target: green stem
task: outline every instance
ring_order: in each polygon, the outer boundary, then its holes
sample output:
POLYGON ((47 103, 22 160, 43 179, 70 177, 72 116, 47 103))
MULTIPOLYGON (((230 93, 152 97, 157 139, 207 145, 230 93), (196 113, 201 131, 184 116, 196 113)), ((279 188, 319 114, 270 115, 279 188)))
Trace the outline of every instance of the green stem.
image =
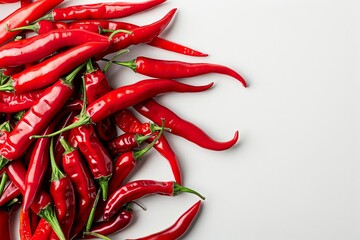
POLYGON ((160 138, 163 133, 165 124, 165 120, 163 118, 162 121, 162 126, 160 131, 155 139, 148 145, 143 149, 137 151, 133 151, 133 156, 135 160, 138 160, 153 147, 160 138))
POLYGON ((47 206, 42 209, 41 210, 38 214, 38 215, 49 223, 53 230, 56 234, 60 240, 66 240, 57 218, 53 207, 49 204, 47 206))
POLYGON ((176 195, 181 192, 185 192, 194 194, 201 198, 203 200, 205 200, 205 197, 201 195, 201 194, 194 190, 180 185, 175 182, 174 181, 173 190, 174 195, 176 195))
POLYGON ((127 67, 131 69, 135 72, 136 72, 137 65, 136 64, 136 59, 132 59, 134 60, 119 62, 121 61, 112 61, 113 64, 116 64, 122 66, 127 67))
POLYGON ((111 41, 114 35, 116 35, 118 33, 123 33, 132 34, 132 31, 125 30, 123 29, 118 29, 120 30, 113 31, 111 35, 109 35, 108 40, 111 41))
POLYGON ((110 179, 112 175, 111 173, 110 175, 103 177, 98 178, 96 179, 98 182, 100 186, 102 193, 103 202, 104 200, 105 202, 107 198, 108 186, 108 182, 110 179))
POLYGON ((0 87, 0 91, 14 91, 14 83, 12 79, 10 78, 6 83, 1 85, 0 87))
MULTIPOLYGON (((150 130, 152 133, 156 131, 159 131, 163 128, 154 123, 150 123, 150 130)), ((164 127, 164 130, 170 132, 171 132, 171 128, 168 128, 164 127)))
POLYGON ((9 162, 9 160, 0 155, 0 170, 2 170, 9 162))
POLYGON ((54 21, 53 15, 52 11, 47 14, 36 20, 35 22, 40 22, 38 21, 45 20, 54 21))
POLYGON ((72 85, 72 83, 76 76, 80 71, 87 63, 88 62, 86 62, 82 64, 77 67, 63 79, 63 82, 68 85, 72 85))
POLYGON ((54 153, 54 149, 53 151, 54 145, 54 138, 51 138, 50 145, 50 158, 52 173, 51 177, 51 181, 54 181, 59 180, 65 177, 65 175, 59 168, 56 163, 54 153))
POLYGON ((86 65, 86 73, 91 73, 95 71, 92 61, 91 57, 87 62, 86 65))
POLYGON ((105 29, 99 26, 100 34, 107 33, 112 33, 117 30, 105 29))
POLYGON ((105 66, 103 70, 104 73, 108 70, 110 66, 114 61, 117 57, 125 53, 129 53, 130 51, 128 49, 125 49, 121 50, 114 55, 110 60, 104 59, 104 60, 108 61, 105 66))
POLYGON ((13 117, 15 120, 20 121, 22 117, 23 117, 26 112, 25 110, 21 111, 20 111, 16 113, 13 117))
POLYGON ((0 184, 0 198, 4 190, 8 179, 8 175, 5 173, 3 173, 0 184))
POLYGON ((93 223, 93 222, 95 215, 96 208, 100 197, 100 191, 101 193, 100 188, 98 191, 94 202, 90 213, 89 216, 87 223, 86 222, 85 232, 89 232, 93 223))
POLYGON ((111 240, 111 239, 103 235, 99 234, 95 232, 85 232, 82 234, 87 235, 93 236, 104 240, 111 240))
POLYGON ((16 28, 11 29, 7 28, 7 31, 13 32, 16 31, 29 30, 34 32, 38 32, 39 28, 39 24, 38 23, 34 23, 34 24, 24 26, 16 28))
POLYGON ((62 135, 59 140, 65 151, 64 154, 67 154, 72 152, 76 149, 70 145, 65 139, 62 135))

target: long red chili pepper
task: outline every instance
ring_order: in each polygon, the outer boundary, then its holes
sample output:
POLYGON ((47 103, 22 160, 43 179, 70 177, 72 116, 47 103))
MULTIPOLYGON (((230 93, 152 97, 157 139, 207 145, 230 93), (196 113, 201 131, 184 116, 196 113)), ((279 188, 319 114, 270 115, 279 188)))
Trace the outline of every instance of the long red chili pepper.
POLYGON ((41 18, 44 19, 58 21, 68 20, 83 19, 108 19, 125 17, 145 10, 149 9, 166 1, 167 0, 150 0, 136 3, 132 2, 118 2, 98 3, 92 4, 78 5, 61 8, 56 8, 52 10, 49 14, 41 18))
MULTIPOLYGON (((70 231, 73 224, 75 218, 76 208, 75 192, 69 176, 65 175, 59 168, 56 164, 53 149, 53 139, 52 137, 50 147, 50 158, 52 174, 51 173, 50 192, 55 204, 55 208, 58 220, 62 229, 66 239, 69 239, 70 235, 70 231)), ((53 232, 52 236, 54 239, 55 235, 53 232)))
POLYGON ((94 201, 96 196, 96 187, 94 182, 87 168, 84 164, 81 156, 78 150, 72 147, 68 144, 64 138, 60 138, 60 142, 61 142, 65 150, 62 160, 62 163, 64 171, 70 178, 74 186, 76 192, 76 196, 78 204, 76 207, 76 215, 73 227, 71 231, 71 238, 79 233, 84 227, 86 223, 94 201))
POLYGON ((245 79, 239 74, 232 69, 223 65, 206 63, 192 63, 180 61, 155 59, 142 56, 140 56, 135 59, 125 62, 113 61, 113 63, 127 67, 131 69, 135 72, 148 76, 158 78, 172 78, 170 79, 192 77, 210 73, 215 73, 224 74, 232 77, 236 79, 243 84, 245 88, 247 85, 245 79))
POLYGON ((113 193, 116 189, 122 185, 125 178, 129 176, 129 175, 134 169, 137 164, 137 163, 142 157, 145 154, 151 149, 160 138, 162 135, 164 126, 164 122, 163 121, 162 128, 155 139, 154 139, 152 143, 147 146, 143 149, 139 150, 131 150, 123 153, 119 156, 118 156, 114 162, 114 169, 113 176, 109 184, 109 193, 113 193))
MULTIPOLYGON (((161 231, 144 237, 138 238, 135 239, 137 240, 163 240, 178 239, 186 233, 186 232, 192 224, 200 209, 201 204, 201 200, 197 202, 182 214, 173 225, 161 231)), ((126 239, 129 240, 136 240, 134 239, 126 239)))
MULTIPOLYGON (((61 240, 66 240, 63 234, 55 213, 54 209, 52 205, 52 200, 50 196, 45 191, 40 191, 37 196, 32 205, 31 208, 36 214, 48 222, 61 240)), ((25 183, 26 171, 24 167, 20 161, 14 161, 6 167, 6 171, 10 178, 17 186, 20 190, 23 195, 25 192, 25 183)))
MULTIPOLYGON (((133 115, 131 111, 127 109, 123 109, 115 114, 115 121, 117 125, 122 131, 131 133, 142 134, 146 135, 154 132, 154 125, 147 123, 142 123, 133 115)), ((165 136, 163 134, 154 146, 154 147, 169 163, 173 173, 175 181, 182 186, 182 176, 179 162, 175 153, 168 142, 165 136)))
POLYGON ((9 202, 13 199, 21 195, 21 191, 20 190, 15 183, 11 181, 6 187, 3 192, 0 198, 0 206, 2 206, 9 202))
POLYGON ((20 212, 19 219, 20 223, 19 226, 19 230, 20 240, 30 240, 32 236, 31 223, 30 215, 31 211, 26 211, 21 210, 20 212))
MULTIPOLYGON (((204 57, 209 55, 188 47, 159 37, 154 37, 153 40, 147 43, 148 45, 166 50, 186 55, 193 56, 204 57)), ((131 31, 140 26, 133 24, 125 22, 119 22, 104 20, 94 20, 88 19, 90 20, 83 20, 75 21, 69 24, 69 29, 81 28, 82 25, 95 25, 103 29, 114 30, 124 29, 131 31)), ((46 29, 45 25, 42 29, 46 29)))
POLYGON ((0 94, 0 112, 5 113, 14 113, 22 111, 28 109, 40 98, 43 93, 44 89, 40 89, 38 90, 37 90, 21 94, 16 94, 14 93, 1 91, 0 94))
POLYGON ((171 133, 182 137, 204 148, 218 151, 223 150, 229 149, 237 143, 238 137, 238 132, 237 130, 232 140, 224 142, 220 142, 215 140, 206 134, 204 131, 194 124, 190 122, 183 119, 166 107, 160 104, 153 99, 151 99, 134 106, 135 109, 141 114, 155 123, 160 124, 163 118, 165 119, 167 127, 171 128, 171 133))
POLYGON ((17 159, 23 155, 25 151, 30 145, 32 141, 30 137, 35 134, 39 133, 44 130, 51 121, 53 117, 57 114, 68 99, 73 93, 73 80, 77 73, 81 70, 82 66, 79 66, 71 73, 66 77, 45 90, 42 96, 24 115, 9 135, 5 142, 1 146, 0 169, 10 161, 17 159))
MULTIPOLYGON (((134 213, 130 205, 132 204, 129 204, 108 220, 107 221, 103 221, 97 222, 92 226, 89 232, 92 233, 96 233, 105 236, 116 233, 127 227, 132 221, 134 216, 134 213)), ((81 238, 86 239, 87 239, 95 237, 90 234, 87 234, 81 238)))
POLYGON ((5 211, 7 210, 0 209, 0 217, 1 235, 1 239, 4 240, 13 240, 13 231, 11 228, 12 209, 12 207, 10 211, 5 211))
POLYGON ((144 142, 152 137, 152 135, 145 135, 134 133, 124 133, 117 137, 107 144, 107 146, 110 152, 114 155, 122 153, 128 151, 132 150, 137 147, 138 147, 144 142))
POLYGON ((31 239, 32 240, 41 240, 50 239, 51 233, 52 233, 52 229, 49 223, 43 219, 42 218, 39 222, 37 227, 31 239))
POLYGON ((86 62, 90 58, 105 51, 109 46, 109 42, 90 42, 76 46, 47 59, 40 63, 30 67, 20 73, 13 75, 7 83, 0 87, 0 90, 14 91, 17 93, 27 92, 47 86, 53 83, 60 78, 60 77, 74 69, 78 65, 86 62))
POLYGON ((187 192, 192 193, 198 196, 202 199, 206 199, 202 195, 195 191, 186 187, 178 185, 176 182, 171 181, 167 182, 163 182, 151 180, 138 180, 127 183, 120 188, 115 191, 109 198, 106 205, 103 218, 106 220, 112 216, 123 206, 127 203, 131 202, 140 198, 153 194, 159 194, 163 195, 174 196, 182 192, 187 192))
POLYGON ((53 8, 60 4, 64 0, 54 0, 50 1, 46 0, 39 0, 22 7, 21 7, 2 20, 0 22, 0 44, 4 43, 16 36, 20 31, 13 32, 6 30, 9 29, 15 28, 26 25, 27 23, 35 21, 53 8))
POLYGON ((11 67, 18 66, 23 64, 32 63, 36 62, 52 54, 58 50, 65 47, 69 47, 79 45, 89 42, 108 42, 108 38, 99 34, 84 30, 78 29, 57 29, 59 30, 54 30, 48 33, 35 36, 17 41, 10 42, 0 47, 0 67, 11 67))

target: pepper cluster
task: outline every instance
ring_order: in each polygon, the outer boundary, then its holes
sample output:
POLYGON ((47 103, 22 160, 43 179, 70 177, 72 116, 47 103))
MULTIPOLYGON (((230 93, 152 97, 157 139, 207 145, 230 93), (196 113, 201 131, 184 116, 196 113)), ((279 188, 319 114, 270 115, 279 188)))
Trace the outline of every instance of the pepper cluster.
MULTIPOLYGON (((129 61, 116 61, 119 55, 127 52, 128 47, 139 44, 144 44, 189 56, 206 57, 204 53, 165 39, 159 36, 175 16, 176 8, 170 11, 158 21, 142 26, 113 20, 140 12, 162 4, 166 0, 149 0, 135 3, 115 2, 59 7, 63 0, 21 0, 21 7, 0 22, 0 116, 2 123, 0 127, 0 230, 3 240, 11 239, 12 228, 10 219, 14 208, 21 206, 19 232, 21 239, 47 239, 102 238, 120 231, 130 224, 134 215, 133 205, 140 198, 154 194, 174 196, 182 192, 188 192, 205 199, 200 193, 182 185, 182 176, 179 161, 164 133, 178 135, 204 148, 219 151, 229 149, 238 142, 238 131, 231 140, 222 142, 214 140, 199 127, 179 116, 170 109, 156 101, 156 95, 173 92, 200 92, 208 90, 213 84, 194 86, 178 82, 178 78, 192 77, 210 73, 224 74, 234 78, 246 88, 246 81, 237 72, 223 65, 206 63, 190 63, 173 60, 162 60, 141 56, 129 61), (168 162, 174 177, 173 181, 140 180, 132 181, 128 180, 145 154, 152 148, 159 152, 168 162), (112 64, 124 66, 150 78, 112 89, 106 72, 112 64), (142 123, 136 116, 134 111, 151 121, 142 123), (108 61, 102 68, 98 61, 108 61), (29 37, 25 36, 28 31, 35 32, 29 37), (108 54, 113 54, 113 58, 107 59, 108 54)), ((162 231, 139 239, 177 239, 185 233, 199 211, 202 201, 200 200, 191 207, 170 227, 162 231)), ((15 1, 0 1, 6 3, 15 1)))

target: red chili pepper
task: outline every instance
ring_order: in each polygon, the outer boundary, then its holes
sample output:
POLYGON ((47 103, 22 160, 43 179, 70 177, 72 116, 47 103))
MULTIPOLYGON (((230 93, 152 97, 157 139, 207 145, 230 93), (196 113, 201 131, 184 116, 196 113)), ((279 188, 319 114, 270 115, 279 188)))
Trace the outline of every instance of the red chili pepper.
POLYGON ((38 21, 33 24, 28 25, 16 28, 17 29, 11 29, 11 31, 22 30, 27 30, 32 31, 38 34, 46 34, 53 30, 60 29, 68 29, 68 24, 64 22, 55 22, 48 20, 42 20, 38 21))
POLYGON ((124 49, 131 45, 136 45, 142 43, 146 43, 150 42, 162 32, 168 25, 171 21, 175 14, 176 10, 177 9, 173 9, 161 19, 151 24, 135 28, 129 33, 122 32, 118 33, 116 31, 110 35, 111 45, 104 55, 106 55, 110 53, 117 52, 120 50, 124 49))
POLYGON ((41 240, 50 239, 51 233, 52 233, 52 229, 49 223, 43 219, 42 218, 39 222, 37 227, 31 239, 32 240, 41 240))
POLYGON ((108 220, 106 221, 101 221, 94 224, 91 228, 89 233, 82 237, 84 239, 89 239, 95 237, 90 234, 92 233, 96 233, 105 236, 116 233, 127 227, 132 222, 133 218, 133 211, 130 206, 127 206, 119 211, 119 212, 108 220))
POLYGON ((13 199, 21 195, 21 191, 20 190, 15 183, 11 181, 6 187, 3 192, 0 198, 0 206, 2 206, 9 202, 13 199))
MULTIPOLYGON (((31 207, 32 210, 39 216, 48 222, 61 240, 65 240, 65 239, 58 221, 54 210, 52 206, 52 200, 50 196, 45 191, 40 191, 37 196, 31 207)), ((20 190, 24 196, 25 190, 25 183, 26 171, 24 167, 20 161, 14 161, 6 167, 6 171, 10 178, 17 186, 20 190)))
MULTIPOLYGON (((91 26, 96 25, 102 29, 106 29, 115 31, 116 30, 123 29, 131 31, 140 26, 125 22, 118 22, 103 20, 93 20, 82 20, 73 22, 69 24, 69 29, 73 29, 82 28, 82 25, 91 26)), ((168 40, 158 37, 154 37, 154 39, 146 44, 148 45, 166 50, 186 55, 193 56, 204 57, 209 55, 196 50, 192 49, 188 47, 168 40)))
POLYGON ((26 211, 21 210, 20 212, 19 219, 20 222, 19 227, 19 232, 20 240, 30 240, 32 236, 31 224, 30 215, 31 211, 26 211))
POLYGON ((123 153, 118 157, 116 159, 114 163, 114 169, 113 176, 109 183, 109 193, 112 193, 122 185, 126 177, 130 176, 129 175, 134 169, 141 157, 149 151, 161 137, 164 129, 164 124, 162 124, 162 128, 155 139, 152 142, 152 143, 147 146, 143 149, 139 150, 131 150, 123 153))
POLYGON ((153 194, 158 194, 170 196, 174 196, 182 192, 187 192, 192 193, 198 196, 202 199, 206 199, 202 195, 197 192, 193 190, 179 185, 175 182, 171 181, 167 182, 163 182, 151 180, 137 180, 128 183, 124 185, 112 194, 109 198, 106 205, 103 218, 107 220, 117 212, 118 212, 121 207, 128 203, 143 197, 153 194))
POLYGON ((21 7, 2 20, 0 22, 0 44, 4 43, 16 36, 20 31, 13 32, 6 30, 9 29, 16 28, 27 24, 36 20, 42 16, 53 8, 60 4, 64 0, 54 0, 50 1, 46 0, 39 0, 22 7, 21 7))
POLYGON ((16 93, 20 93, 32 91, 36 89, 42 88, 56 82, 60 77, 74 69, 77 66, 85 62, 90 58, 105 51, 109 47, 109 42, 88 42, 74 47, 49 58, 40 63, 30 67, 20 73, 13 75, 7 83, 0 87, 0 90, 11 91, 15 91, 16 93))
POLYGON ((182 137, 202 147, 207 149, 220 151, 228 149, 235 145, 238 139, 238 132, 237 130, 232 140, 224 142, 220 142, 213 139, 204 132, 204 131, 194 124, 183 119, 177 115, 172 111, 164 106, 160 104, 153 99, 151 99, 134 106, 134 107, 139 113, 158 124, 161 123, 162 119, 165 119, 167 127, 171 128, 171 133, 182 137))
MULTIPOLYGON (((25 192, 23 196, 23 206, 24 212, 28 210, 35 198, 42 185, 43 180, 49 164, 49 156, 48 151, 50 144, 50 139, 45 138, 37 140, 33 149, 31 157, 27 171, 25 182, 25 192)), ((46 129, 43 134, 47 134, 53 131, 54 128, 57 121, 53 121, 46 129)))
POLYGON ((126 151, 130 151, 137 147, 138 147, 144 142, 152 137, 152 135, 143 135, 135 133, 125 133, 110 141, 107 145, 108 148, 110 152, 114 155, 126 152, 126 151))
POLYGON ((13 236, 13 230, 11 229, 12 211, 8 211, 0 209, 0 217, 1 235, 1 239, 4 240, 10 240, 14 239, 13 236))
POLYGON ((78 150, 72 147, 68 144, 64 138, 60 138, 60 142, 61 142, 65 150, 62 160, 62 163, 64 171, 70 178, 74 186, 76 193, 76 197, 78 205, 76 207, 76 216, 74 221, 74 225, 71 231, 70 237, 76 236, 84 227, 87 221, 87 218, 91 210, 94 201, 96 196, 96 187, 94 182, 87 168, 84 164, 81 156, 78 150))
MULTIPOLYGON (((193 222, 198 213, 200 209, 201 204, 201 200, 197 202, 180 216, 174 224, 167 228, 159 232, 149 235, 145 237, 137 238, 136 239, 137 240, 163 240, 178 239, 185 234, 185 233, 189 228, 193 222)), ((127 239, 128 240, 135 240, 135 239, 127 239)))
POLYGON ((35 36, 17 41, 10 42, 0 47, 0 67, 13 67, 29 63, 33 63, 38 61, 62 48, 80 45, 89 42, 108 42, 108 38, 102 35, 84 30, 78 29, 59 29, 51 31, 48 33, 35 36))
POLYGON ((72 6, 61 8, 56 8, 52 10, 49 14, 45 15, 42 19, 57 21, 69 20, 82 19, 104 19, 119 18, 128 16, 151 8, 162 3, 167 0, 149 0, 147 1, 135 3, 133 2, 122 2, 104 3, 100 3, 80 5, 72 6))
POLYGON ((210 73, 215 73, 224 74, 232 77, 236 79, 242 83, 245 88, 247 85, 245 79, 239 74, 230 68, 222 65, 206 63, 192 63, 179 61, 154 59, 146 57, 141 56, 130 61, 126 62, 113 61, 113 63, 127 67, 131 69, 135 72, 148 76, 158 78, 171 78, 169 79, 192 77, 210 73))
MULTIPOLYGON (((66 239, 69 239, 70 235, 70 231, 73 224, 74 223, 76 206, 75 193, 74 188, 71 182, 70 177, 66 175, 60 170, 55 161, 53 149, 53 137, 50 146, 50 159, 52 172, 50 186, 50 193, 53 199, 55 204, 55 208, 57 217, 66 239)), ((51 238, 56 238, 55 232, 53 233, 51 238)))
POLYGON ((71 73, 66 77, 45 90, 41 98, 28 110, 9 135, 5 142, 1 146, 0 169, 10 161, 17 159, 23 155, 26 150, 30 145, 32 141, 30 137, 35 134, 39 133, 45 129, 52 119, 61 109, 70 96, 73 94, 73 80, 77 73, 81 70, 82 66, 79 66, 71 73))
POLYGON ((111 117, 109 117, 102 120, 102 121, 95 125, 97 137, 104 142, 108 142, 112 140, 116 137, 117 129, 116 131, 116 126, 111 117))
POLYGON ((21 94, 17 94, 9 92, 0 91, 0 112, 5 113, 14 113, 22 111, 30 108, 42 95, 44 91, 44 89, 41 89, 37 90, 21 94))
MULTIPOLYGON (((154 125, 147 123, 141 123, 128 109, 124 109, 115 114, 115 120, 117 125, 122 131, 126 132, 142 134, 148 134, 154 132, 154 125)), ((182 176, 179 162, 176 155, 167 140, 163 134, 157 142, 154 147, 169 163, 173 173, 175 181, 182 186, 182 176)))

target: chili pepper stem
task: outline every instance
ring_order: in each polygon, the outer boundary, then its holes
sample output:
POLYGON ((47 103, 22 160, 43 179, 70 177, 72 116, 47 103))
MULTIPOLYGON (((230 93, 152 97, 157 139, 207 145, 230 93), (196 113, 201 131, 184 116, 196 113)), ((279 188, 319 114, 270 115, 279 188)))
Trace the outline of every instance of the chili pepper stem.
POLYGON ((12 32, 15 31, 30 30, 34 32, 36 32, 40 29, 39 28, 38 24, 35 23, 35 24, 28 25, 16 28, 12 28, 12 29, 7 28, 7 32, 8 31, 12 32))
POLYGON ((2 194, 6 185, 8 179, 8 175, 5 173, 3 173, 0 184, 0 198, 2 194))
POLYGON ((62 135, 59 140, 65 151, 64 154, 65 155, 74 151, 76 149, 70 145, 65 139, 62 135))
POLYGON ((135 72, 136 72, 136 67, 137 69, 136 63, 136 59, 134 59, 132 60, 123 62, 117 61, 113 61, 112 63, 122 66, 127 67, 131 69, 135 72))
POLYGON ((14 91, 14 85, 13 85, 14 83, 12 79, 10 78, 6 83, 1 85, 0 87, 0 91, 14 91))
MULTIPOLYGON (((163 128, 154 123, 150 123, 150 131, 152 132, 159 131, 163 128)), ((164 127, 164 131, 172 132, 170 131, 172 131, 171 128, 164 127)))
POLYGON ((53 230, 56 234, 60 240, 66 240, 56 216, 55 212, 53 207, 49 204, 38 213, 38 215, 49 223, 53 230))
POLYGON ((98 182, 100 186, 102 193, 103 202, 104 200, 105 202, 107 198, 108 186, 108 182, 112 175, 111 173, 110 175, 103 177, 95 179, 98 181, 98 182))
POLYGON ((54 138, 51 138, 50 145, 50 160, 52 173, 51 177, 51 181, 54 181, 59 180, 65 177, 65 175, 59 168, 56 163, 54 153, 54 149, 53 151, 54 145, 54 138))
POLYGON ((155 136, 155 134, 145 135, 137 134, 136 133, 134 137, 136 142, 139 145, 151 138, 155 136))
POLYGON ((35 23, 40 22, 38 21, 45 20, 54 21, 54 20, 53 16, 52 11, 47 14, 36 20, 35 23))
POLYGON ((121 55, 125 53, 129 53, 131 51, 127 49, 122 49, 124 50, 121 50, 114 55, 110 60, 106 59, 102 59, 102 60, 107 61, 107 62, 103 70, 104 74, 105 73, 116 58, 121 55))
POLYGON ((186 192, 194 194, 201 198, 203 200, 205 200, 205 197, 201 195, 201 194, 194 190, 180 185, 175 182, 174 181, 173 189, 174 195, 176 195, 181 192, 186 192))
POLYGON ((111 240, 111 239, 103 235, 99 234, 95 232, 85 232, 82 234, 87 235, 93 236, 104 240, 111 240))
POLYGON ((96 208, 100 197, 100 188, 98 191, 94 202, 90 213, 89 216, 87 223, 86 222, 85 232, 89 232, 93 223, 93 222, 95 215, 96 208))
POLYGON ((118 29, 120 30, 113 31, 111 35, 109 35, 108 40, 111 41, 114 35, 116 35, 118 33, 123 33, 132 34, 132 31, 125 30, 123 29, 118 29))

